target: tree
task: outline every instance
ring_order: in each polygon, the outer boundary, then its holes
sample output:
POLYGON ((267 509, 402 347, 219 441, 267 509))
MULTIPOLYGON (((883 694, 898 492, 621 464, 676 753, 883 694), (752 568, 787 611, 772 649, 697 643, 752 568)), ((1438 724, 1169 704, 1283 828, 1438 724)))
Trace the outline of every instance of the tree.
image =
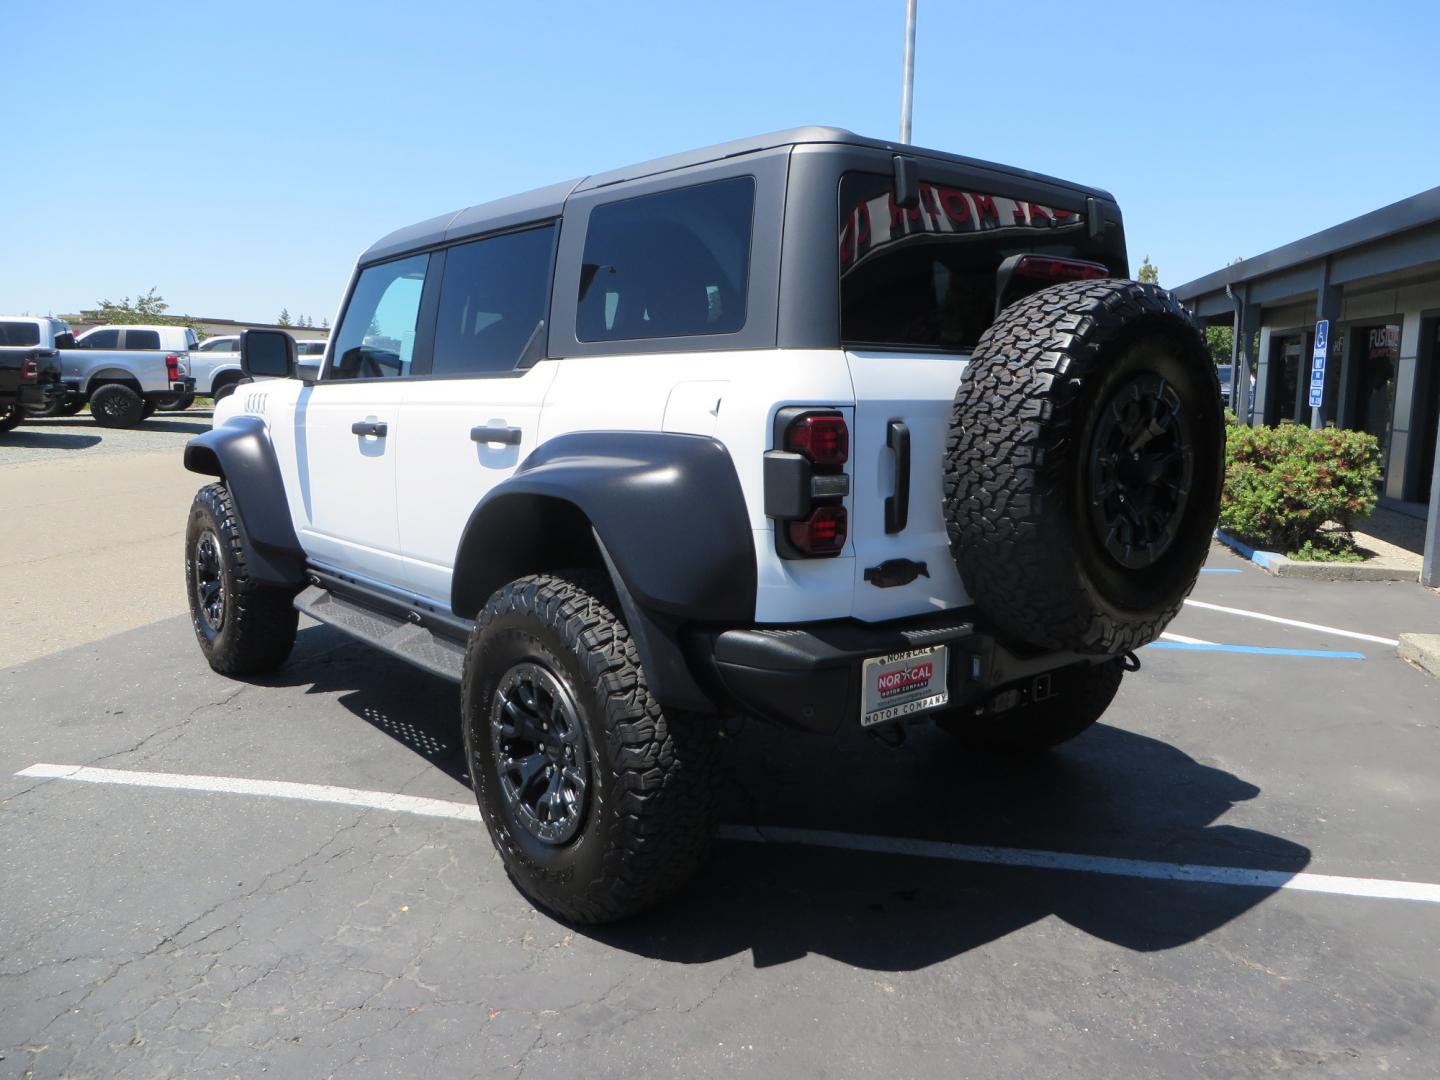
POLYGON ((278 326, 284 327, 288 327, 292 325, 291 317, 288 308, 283 308, 276 320, 278 326))
POLYGON ((1151 262, 1147 254, 1144 258, 1137 274, 1137 280, 1143 283, 1158 284, 1159 280, 1158 268, 1151 262))
POLYGON ((1213 359, 1216 364, 1230 364, 1232 360, 1233 328, 1229 326, 1207 326, 1204 330, 1206 343, 1213 359))
POLYGON ((138 295, 133 300, 128 296, 117 302, 106 299, 98 300, 96 309, 81 312, 90 321, 107 324, 135 325, 140 324, 187 326, 200 335, 199 325, 190 316, 172 316, 165 314, 169 306, 153 285, 146 293, 138 295))
POLYGON ((329 327, 328 316, 326 317, 322 317, 321 328, 328 329, 329 327))

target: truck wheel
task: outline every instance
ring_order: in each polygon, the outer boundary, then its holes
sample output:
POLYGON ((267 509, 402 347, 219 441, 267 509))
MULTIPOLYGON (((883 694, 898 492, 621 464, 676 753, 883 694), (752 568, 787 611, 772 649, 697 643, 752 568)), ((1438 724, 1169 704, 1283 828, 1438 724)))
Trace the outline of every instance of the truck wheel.
POLYGON ((220 382, 213 387, 212 396, 212 401, 217 404, 233 393, 240 380, 239 377, 233 377, 220 382))
POLYGON ((156 396, 152 399, 155 409, 162 412, 174 412, 185 411, 193 404, 195 395, 184 393, 170 393, 156 396))
POLYGON ((478 618, 468 646, 462 690, 462 715, 467 758, 480 810, 496 847, 517 887, 535 902, 576 923, 603 923, 633 914, 672 895, 688 882, 705 859, 717 824, 718 727, 711 718, 667 712, 650 696, 634 643, 619 616, 607 578, 574 571, 564 576, 538 575, 522 578, 495 592, 478 618))
POLYGON ((17 404, 0 405, 0 433, 7 432, 14 429, 25 418, 25 411, 17 404))
POLYGON ((90 401, 92 416, 99 425, 110 428, 131 428, 139 424, 144 418, 145 400, 130 386, 119 383, 110 383, 97 388, 91 396, 90 401))
POLYGON ((259 673, 276 668, 289 657, 296 635, 298 619, 291 590, 259 584, 248 577, 244 544, 232 498, 224 484, 212 484, 199 489, 192 503, 186 530, 185 569, 191 619, 200 646, 213 671, 229 676, 259 673))
POLYGON ((1170 294, 1152 285, 1106 278, 1063 283, 1023 298, 1004 311, 982 337, 957 391, 946 448, 944 505, 951 550, 968 590, 984 618, 1004 635, 1042 647, 1114 655, 1134 650, 1158 637, 1190 592, 1211 542, 1223 476, 1224 426, 1216 372, 1203 339, 1187 312, 1170 294))
POLYGON ((1091 666, 1052 675, 1052 695, 1039 702, 1031 702, 1000 712, 975 715, 962 712, 937 719, 937 726, 951 735, 967 749, 1004 753, 1033 753, 1043 751, 1076 737, 1091 727, 1105 712, 1117 693, 1125 670, 1123 657, 1091 666))

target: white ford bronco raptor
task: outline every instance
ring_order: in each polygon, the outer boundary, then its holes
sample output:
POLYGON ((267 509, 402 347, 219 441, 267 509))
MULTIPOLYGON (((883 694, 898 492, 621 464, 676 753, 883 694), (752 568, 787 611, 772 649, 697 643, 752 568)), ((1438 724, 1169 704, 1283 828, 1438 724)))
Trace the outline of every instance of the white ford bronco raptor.
POLYGON ((1222 414, 1214 366, 1188 313, 1164 290, 1129 280, 1121 214, 1109 194, 1027 172, 826 128, 804 128, 679 155, 446 214, 388 235, 360 256, 321 366, 301 369, 288 334, 248 330, 240 352, 251 382, 217 405, 213 430, 187 444, 185 465, 218 480, 196 494, 186 536, 186 577, 195 632, 212 669, 232 676, 261 672, 287 660, 302 612, 460 685, 468 771, 487 827, 514 880, 532 900, 578 923, 622 918, 672 894, 697 871, 715 831, 718 735, 724 717, 751 716, 821 735, 862 728, 890 734, 932 719, 966 746, 1006 751, 1044 748, 1080 734, 1106 710, 1136 649, 1157 638, 1192 587, 1210 541, 1222 475, 1222 414))

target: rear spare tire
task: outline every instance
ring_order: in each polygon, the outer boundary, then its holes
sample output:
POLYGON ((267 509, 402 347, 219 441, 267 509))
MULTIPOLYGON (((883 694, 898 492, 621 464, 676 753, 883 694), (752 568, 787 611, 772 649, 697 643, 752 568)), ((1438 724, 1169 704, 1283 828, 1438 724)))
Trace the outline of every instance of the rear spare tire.
POLYGON ((1114 279, 1061 283, 1015 302, 982 336, 956 395, 946 449, 945 512, 952 554, 981 615, 1002 635, 1042 647, 1100 654, 1122 654, 1157 639, 1193 586, 1212 539, 1223 475, 1224 419, 1214 365, 1194 321, 1174 297, 1156 286, 1114 279))

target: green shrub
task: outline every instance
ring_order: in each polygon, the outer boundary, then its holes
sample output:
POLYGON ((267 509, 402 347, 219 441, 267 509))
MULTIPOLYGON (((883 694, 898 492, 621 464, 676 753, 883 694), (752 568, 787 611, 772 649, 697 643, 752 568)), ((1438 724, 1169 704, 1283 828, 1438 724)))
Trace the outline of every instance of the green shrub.
POLYGON ((1319 430, 1284 422, 1276 428, 1227 425, 1226 475, 1220 510, 1220 526, 1247 541, 1266 548, 1292 552, 1317 545, 1320 527, 1327 521, 1337 522, 1348 534, 1356 520, 1372 512, 1381 475, 1377 440, 1371 434, 1328 427, 1319 430))

